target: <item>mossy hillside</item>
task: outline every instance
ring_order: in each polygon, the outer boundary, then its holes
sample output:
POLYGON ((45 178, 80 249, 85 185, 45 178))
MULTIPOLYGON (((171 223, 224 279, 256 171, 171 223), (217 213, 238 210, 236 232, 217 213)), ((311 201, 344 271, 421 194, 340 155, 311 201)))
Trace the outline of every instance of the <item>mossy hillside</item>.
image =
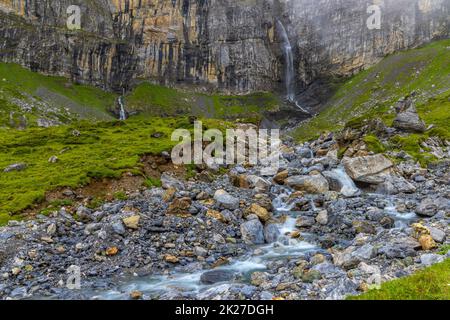
POLYGON ((35 125, 36 118, 39 117, 57 119, 64 123, 78 118, 83 118, 93 120, 112 120, 113 118, 108 112, 115 104, 118 95, 91 86, 85 85, 72 84, 64 77, 47 76, 31 71, 16 64, 8 63, 0 63, 0 126, 4 126, 8 124, 10 113, 13 112, 19 115, 25 115, 27 119, 28 125, 35 125), (31 110, 24 110, 23 105, 29 106, 31 110))
POLYGON ((233 119, 244 118, 256 121, 260 119, 263 112, 268 111, 272 111, 278 107, 280 102, 278 98, 272 94, 262 92, 239 96, 234 95, 206 94, 191 92, 178 89, 165 87, 153 84, 144 81, 126 96, 126 104, 127 110, 133 113, 136 112, 140 117, 151 116, 167 116, 188 115, 193 115, 211 118, 233 119))
POLYGON ((450 300, 450 259, 448 259, 443 262, 429 267, 410 276, 387 282, 382 284, 380 289, 375 289, 371 290, 366 293, 359 296, 352 296, 347 298, 350 300, 450 300))
MULTIPOLYGON (((173 129, 186 128, 192 129, 192 125, 187 118, 150 118, 146 120, 130 120, 126 122, 100 122, 95 124, 87 122, 82 122, 71 125, 47 128, 32 128, 20 131, 11 129, 0 129, 0 223, 4 223, 13 217, 10 215, 18 213, 45 199, 46 192, 61 187, 74 187, 88 184, 92 179, 111 178, 118 178, 125 172, 141 173, 140 156, 146 154, 158 154, 165 150, 169 151, 177 143, 170 140, 173 129), (3 172, 4 168, 15 163, 25 163, 28 167, 22 171, 3 172), (154 132, 163 132, 163 138, 152 138, 154 132), (55 163, 49 163, 49 158, 55 155, 60 160, 55 163)), ((222 121, 205 119, 204 126, 210 128, 223 129, 232 125, 222 121)), ((149 185, 158 185, 158 181, 149 180, 149 185)))
POLYGON ((369 118, 380 118, 389 124, 396 116, 393 107, 396 101, 414 91, 418 93, 417 98, 419 112, 427 123, 434 123, 441 126, 449 126, 444 121, 448 116, 449 111, 428 101, 432 98, 442 99, 449 94, 450 72, 450 39, 435 42, 421 48, 398 53, 385 58, 381 62, 346 81, 339 87, 334 95, 327 103, 323 111, 313 118, 303 123, 293 134, 297 140, 303 141, 315 138, 322 132, 337 130, 343 128, 347 122, 355 118, 359 121, 369 118), (440 118, 440 114, 445 116, 440 118))

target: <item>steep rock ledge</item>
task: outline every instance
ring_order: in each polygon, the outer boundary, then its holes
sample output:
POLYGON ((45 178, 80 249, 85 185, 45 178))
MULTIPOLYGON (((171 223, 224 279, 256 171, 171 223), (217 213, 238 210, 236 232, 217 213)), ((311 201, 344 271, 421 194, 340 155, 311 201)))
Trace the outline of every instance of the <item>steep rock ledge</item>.
POLYGON ((417 46, 435 39, 449 37, 449 1, 401 0, 387 0, 378 2, 382 10, 382 25, 380 30, 369 30, 366 25, 368 2, 359 0, 341 1, 322 0, 318 1, 254 0, 239 1, 223 0, 178 0, 142 1, 120 0, 70 1, 0 0, 0 60, 17 63, 43 73, 63 75, 79 82, 87 83, 118 91, 129 86, 136 79, 146 79, 167 85, 198 83, 225 92, 242 93, 259 90, 283 90, 284 60, 275 28, 277 19, 285 24, 293 45, 296 74, 297 93, 319 79, 351 74, 377 62, 380 58, 395 51, 417 46), (70 31, 66 28, 67 8, 73 4, 79 5, 82 12, 82 30, 70 31))

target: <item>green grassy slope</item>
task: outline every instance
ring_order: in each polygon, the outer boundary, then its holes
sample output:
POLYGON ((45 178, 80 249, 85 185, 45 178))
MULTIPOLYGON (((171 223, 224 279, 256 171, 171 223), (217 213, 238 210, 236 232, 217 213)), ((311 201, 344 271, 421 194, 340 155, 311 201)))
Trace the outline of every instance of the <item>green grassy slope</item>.
MULTIPOLYGON (((139 163, 140 155, 147 154, 158 154, 165 150, 169 151, 177 143, 170 140, 173 129, 192 127, 187 118, 149 118, 145 121, 137 120, 92 123, 84 122, 70 125, 47 128, 32 128, 20 131, 11 129, 0 129, 0 224, 8 221, 12 214, 18 213, 44 199, 45 192, 60 187, 66 186, 73 187, 87 184, 92 178, 119 177, 124 171, 139 172, 139 163), (3 172, 4 168, 15 163, 25 163, 28 167, 22 171, 3 172), (56 156, 60 159, 57 163, 49 163, 49 157, 56 156), (152 138, 151 135, 157 132, 163 133, 163 138, 152 138), (74 129, 80 132, 79 136, 73 134, 74 129)), ((212 120, 205 120, 203 125, 218 128, 223 128, 224 122, 212 120)))
POLYGON ((135 88, 131 93, 126 96, 126 100, 127 110, 137 112, 141 117, 150 116, 169 116, 186 115, 190 114, 210 118, 232 119, 243 118, 249 119, 253 121, 260 119, 261 115, 264 111, 270 111, 278 108, 280 101, 276 96, 270 93, 255 93, 247 95, 237 96, 230 96, 215 94, 205 94, 190 92, 183 90, 165 87, 144 82, 135 88))
POLYGON ((387 282, 382 284, 380 289, 373 289, 366 293, 359 296, 352 296, 347 299, 352 300, 450 300, 450 259, 448 259, 443 262, 430 267, 418 272, 411 276, 387 282))
POLYGON ((74 119, 109 120, 114 118, 106 111, 114 106, 118 95, 103 91, 97 88, 90 86, 70 84, 67 79, 61 77, 47 76, 32 72, 16 64, 4 63, 0 63, 0 126, 14 126, 10 124, 19 122, 18 119, 23 115, 26 119, 27 126, 35 126, 38 118, 46 119, 61 123, 66 123, 74 119))
POLYGON ((356 118, 380 117, 388 123, 393 120, 395 113, 392 107, 398 99, 409 94, 415 90, 418 94, 418 100, 419 112, 428 123, 438 123, 444 126, 449 113, 447 107, 438 106, 430 99, 434 98, 439 99, 433 101, 448 101, 450 90, 450 39, 435 42, 418 49, 398 53, 384 59, 378 64, 369 69, 362 72, 345 82, 336 92, 326 105, 323 112, 300 126, 293 134, 295 138, 302 141, 314 138, 324 131, 330 131, 340 129, 349 121, 356 118))

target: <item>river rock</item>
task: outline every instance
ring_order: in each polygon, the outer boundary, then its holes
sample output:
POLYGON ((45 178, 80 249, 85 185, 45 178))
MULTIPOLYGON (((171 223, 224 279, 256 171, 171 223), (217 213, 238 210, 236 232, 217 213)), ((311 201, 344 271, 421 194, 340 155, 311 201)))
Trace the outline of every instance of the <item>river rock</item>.
POLYGON ((426 217, 432 217, 441 209, 448 208, 448 200, 447 200, 443 198, 434 198, 428 197, 424 199, 423 199, 416 209, 416 214, 426 217))
POLYGON ((224 223, 227 222, 227 221, 224 216, 220 212, 215 210, 209 209, 206 214, 206 216, 214 219, 224 223))
POLYGON ((416 192, 416 187, 404 178, 400 176, 392 175, 387 175, 382 183, 377 186, 376 192, 379 193, 389 195, 394 195, 400 193, 412 193, 416 192))
POLYGON ((388 159, 381 154, 376 155, 368 156, 352 158, 345 157, 342 162, 348 175, 355 181, 373 184, 379 184, 384 182, 385 178, 383 174, 389 169, 393 167, 393 163, 388 159))
POLYGON ((431 235, 425 234, 424 234, 420 236, 418 240, 423 250, 430 250, 436 248, 437 246, 431 235))
POLYGON ((428 253, 420 256, 420 260, 422 265, 426 266, 430 266, 437 263, 443 262, 445 258, 442 255, 430 253, 428 253))
POLYGON ((275 183, 282 185, 284 184, 286 179, 288 178, 289 174, 288 170, 284 170, 275 175, 273 179, 275 183))
POLYGON ((263 178, 259 177, 255 175, 250 175, 246 177, 249 184, 250 188, 254 188, 257 192, 266 192, 270 188, 271 184, 270 182, 263 178))
POLYGON ((375 247, 370 244, 366 244, 361 247, 357 249, 352 253, 353 257, 355 257, 359 259, 359 261, 367 261, 373 258, 377 255, 377 251, 375 247))
POLYGON ((434 241, 439 242, 437 243, 442 243, 444 242, 446 237, 446 233, 443 231, 437 228, 433 227, 428 227, 430 234, 434 241))
POLYGON ((321 210, 317 216, 316 217, 316 222, 322 225, 327 225, 328 223, 328 211, 326 210, 321 210))
POLYGON ((298 176, 293 176, 286 179, 285 184, 289 186, 298 191, 304 191, 308 193, 317 194, 324 193, 329 190, 329 185, 327 180, 321 175, 317 174, 318 175, 298 176))
POLYGON ((201 283, 208 285, 211 285, 217 283, 229 281, 232 281, 235 275, 233 271, 227 270, 212 270, 206 272, 202 274, 200 279, 201 283))
POLYGON ((272 216, 271 215, 268 211, 268 210, 262 207, 255 203, 254 203, 246 210, 247 214, 255 214, 262 222, 266 222, 271 219, 272 216))
POLYGON ((315 218, 313 217, 305 216, 301 216, 297 218, 296 223, 296 227, 301 228, 307 228, 313 226, 315 223, 315 218))
POLYGON ((242 236, 242 238, 246 244, 263 244, 265 239, 264 238, 264 229, 262 224, 259 219, 255 219, 243 223, 240 228, 242 236))
POLYGON ((273 223, 269 223, 265 225, 264 230, 264 237, 266 242, 270 244, 276 242, 280 236, 281 235, 279 229, 277 225, 273 223))
POLYGON ((239 208, 239 199, 236 198, 232 196, 227 192, 224 190, 217 190, 214 195, 214 199, 216 200, 218 205, 224 209, 235 210, 239 208))

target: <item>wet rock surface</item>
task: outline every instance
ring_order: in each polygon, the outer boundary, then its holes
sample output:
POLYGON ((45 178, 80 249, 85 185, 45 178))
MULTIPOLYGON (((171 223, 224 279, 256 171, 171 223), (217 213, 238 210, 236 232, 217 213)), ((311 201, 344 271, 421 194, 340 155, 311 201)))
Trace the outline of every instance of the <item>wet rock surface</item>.
POLYGON ((342 299, 347 295, 361 293, 365 288, 412 273, 425 267, 444 260, 446 256, 438 253, 441 247, 449 244, 450 198, 449 167, 436 165, 426 169, 409 160, 396 165, 377 155, 336 158, 330 150, 336 149, 335 137, 328 135, 300 146, 285 143, 292 151, 281 159, 282 166, 277 174, 258 178, 261 167, 231 168, 228 174, 218 174, 209 182, 196 180, 182 181, 169 174, 163 175, 163 187, 134 193, 127 199, 104 204, 96 209, 80 205, 73 211, 62 208, 47 216, 39 215, 31 221, 11 221, 8 226, 0 228, 0 298, 105 299, 342 299), (379 192, 380 180, 366 178, 383 171, 383 182, 398 178, 413 188, 403 188, 394 193, 379 192), (69 276, 76 266, 80 268, 81 290, 67 289, 69 276), (236 187, 234 178, 238 171, 250 178, 254 186, 236 187), (357 188, 352 179, 359 182, 362 176, 365 186, 357 188), (360 162, 375 164, 369 171, 360 162))

